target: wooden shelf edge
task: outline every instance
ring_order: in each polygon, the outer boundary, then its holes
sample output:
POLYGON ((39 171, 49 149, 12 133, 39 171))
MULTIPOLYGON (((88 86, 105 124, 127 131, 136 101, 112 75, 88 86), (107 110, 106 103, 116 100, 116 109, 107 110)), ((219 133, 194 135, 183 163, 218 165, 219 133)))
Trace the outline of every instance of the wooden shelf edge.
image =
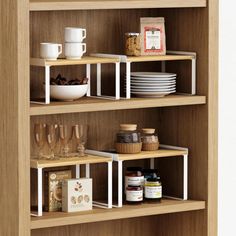
POLYGON ((30 116, 42 115, 61 114, 83 112, 107 111, 118 110, 138 109, 143 108, 165 107, 174 106, 199 105, 206 103, 206 96, 193 96, 175 95, 171 95, 161 98, 153 98, 155 99, 147 98, 144 99, 140 98, 134 98, 127 100, 122 100, 116 101, 110 100, 106 100, 94 98, 85 98, 81 99, 76 102, 55 102, 48 105, 41 105, 31 104, 30 109, 30 116))
POLYGON ((138 206, 134 206, 126 205, 122 208, 104 209, 95 209, 91 211, 87 212, 67 214, 68 213, 46 213, 46 215, 42 217, 31 217, 31 229, 35 229, 53 227, 61 226, 78 224, 105 221, 122 219, 156 215, 173 213, 191 211, 200 210, 205 209, 205 201, 196 201, 190 200, 186 201, 170 200, 163 200, 162 204, 145 204, 138 206))
POLYGON ((103 0, 98 1, 94 0, 94 1, 65 1, 60 0, 56 1, 44 0, 35 0, 30 2, 30 11, 42 11, 65 10, 80 10, 113 9, 127 9, 150 8, 176 8, 199 7, 206 7, 206 0, 174 0, 176 1, 170 0, 151 0, 143 1, 139 0, 125 1, 101 1, 103 0))
POLYGON ((112 158, 108 157, 104 157, 92 155, 88 155, 84 157, 83 157, 61 158, 63 159, 55 160, 43 160, 31 159, 30 163, 30 167, 35 169, 40 168, 59 167, 68 166, 88 164, 92 164, 107 163, 112 161, 112 158))

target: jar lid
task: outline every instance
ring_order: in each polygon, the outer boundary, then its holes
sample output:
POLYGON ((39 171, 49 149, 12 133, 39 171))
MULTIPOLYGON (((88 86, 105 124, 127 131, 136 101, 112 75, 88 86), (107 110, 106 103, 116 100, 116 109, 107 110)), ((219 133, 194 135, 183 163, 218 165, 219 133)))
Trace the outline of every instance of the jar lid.
POLYGON ((137 124, 120 124, 120 129, 124 131, 135 131, 137 128, 137 124))
POLYGON ((145 181, 152 182, 159 182, 160 181, 160 177, 159 176, 157 177, 153 178, 149 178, 145 181))
POLYGON ((127 167, 127 171, 141 171, 141 173, 143 169, 140 167, 127 167))
POLYGON ((130 36, 139 36, 140 34, 141 33, 128 32, 126 33, 125 34, 125 35, 130 36))
POLYGON ((155 129, 153 128, 143 128, 142 131, 144 134, 154 134, 155 133, 155 129))

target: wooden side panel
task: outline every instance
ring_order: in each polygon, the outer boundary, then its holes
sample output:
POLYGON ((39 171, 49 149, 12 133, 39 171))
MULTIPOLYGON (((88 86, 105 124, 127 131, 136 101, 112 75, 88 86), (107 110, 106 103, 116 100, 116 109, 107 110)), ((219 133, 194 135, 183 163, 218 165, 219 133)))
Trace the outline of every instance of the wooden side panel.
POLYGON ((1 76, 0 97, 0 170, 1 187, 0 206, 1 211, 0 218, 0 235, 9 236, 26 236, 30 235, 29 198, 29 123, 29 46, 29 9, 27 0, 9 0, 0 2, 0 26, 1 30, 0 41, 0 72, 1 76))
POLYGON ((218 0, 208 0, 209 14, 209 49, 209 77, 208 112, 209 119, 208 134, 208 143, 209 147, 208 154, 208 236, 217 235, 217 217, 218 209, 217 211, 218 201, 218 185, 217 181, 218 177, 218 76, 219 64, 218 60, 219 36, 218 37, 219 29, 219 4, 218 0))

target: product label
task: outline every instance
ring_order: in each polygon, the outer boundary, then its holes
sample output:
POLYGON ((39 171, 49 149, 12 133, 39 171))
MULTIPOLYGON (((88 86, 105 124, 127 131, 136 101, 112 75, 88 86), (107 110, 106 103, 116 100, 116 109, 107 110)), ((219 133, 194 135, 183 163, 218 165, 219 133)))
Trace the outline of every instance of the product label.
POLYGON ((143 190, 135 191, 126 190, 126 200, 132 202, 139 202, 143 200, 143 190))
POLYGON ((125 178, 125 187, 129 186, 127 185, 136 186, 143 186, 144 184, 144 176, 139 177, 127 176, 125 178))
POLYGON ((161 198, 162 196, 162 186, 145 186, 145 197, 147 198, 154 199, 161 198))
POLYGON ((145 27, 144 30, 144 51, 147 52, 161 52, 163 49, 162 40, 161 35, 162 37, 162 29, 160 28, 149 27, 145 27))

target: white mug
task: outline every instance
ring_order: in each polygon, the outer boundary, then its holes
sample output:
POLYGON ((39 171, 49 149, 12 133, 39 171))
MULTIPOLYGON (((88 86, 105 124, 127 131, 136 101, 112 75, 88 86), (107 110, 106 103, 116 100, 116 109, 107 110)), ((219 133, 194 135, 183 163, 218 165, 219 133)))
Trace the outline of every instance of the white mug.
POLYGON ((65 43, 65 55, 67 59, 71 59, 73 60, 77 59, 81 59, 81 58, 86 51, 86 44, 84 43, 65 43))
POLYGON ((82 43, 83 41, 86 37, 86 29, 79 28, 73 27, 66 27, 65 30, 65 42, 78 43, 82 43))
POLYGON ((62 53, 62 44, 50 43, 41 43, 40 46, 40 57, 44 59, 51 60, 57 60, 58 56, 62 53))

